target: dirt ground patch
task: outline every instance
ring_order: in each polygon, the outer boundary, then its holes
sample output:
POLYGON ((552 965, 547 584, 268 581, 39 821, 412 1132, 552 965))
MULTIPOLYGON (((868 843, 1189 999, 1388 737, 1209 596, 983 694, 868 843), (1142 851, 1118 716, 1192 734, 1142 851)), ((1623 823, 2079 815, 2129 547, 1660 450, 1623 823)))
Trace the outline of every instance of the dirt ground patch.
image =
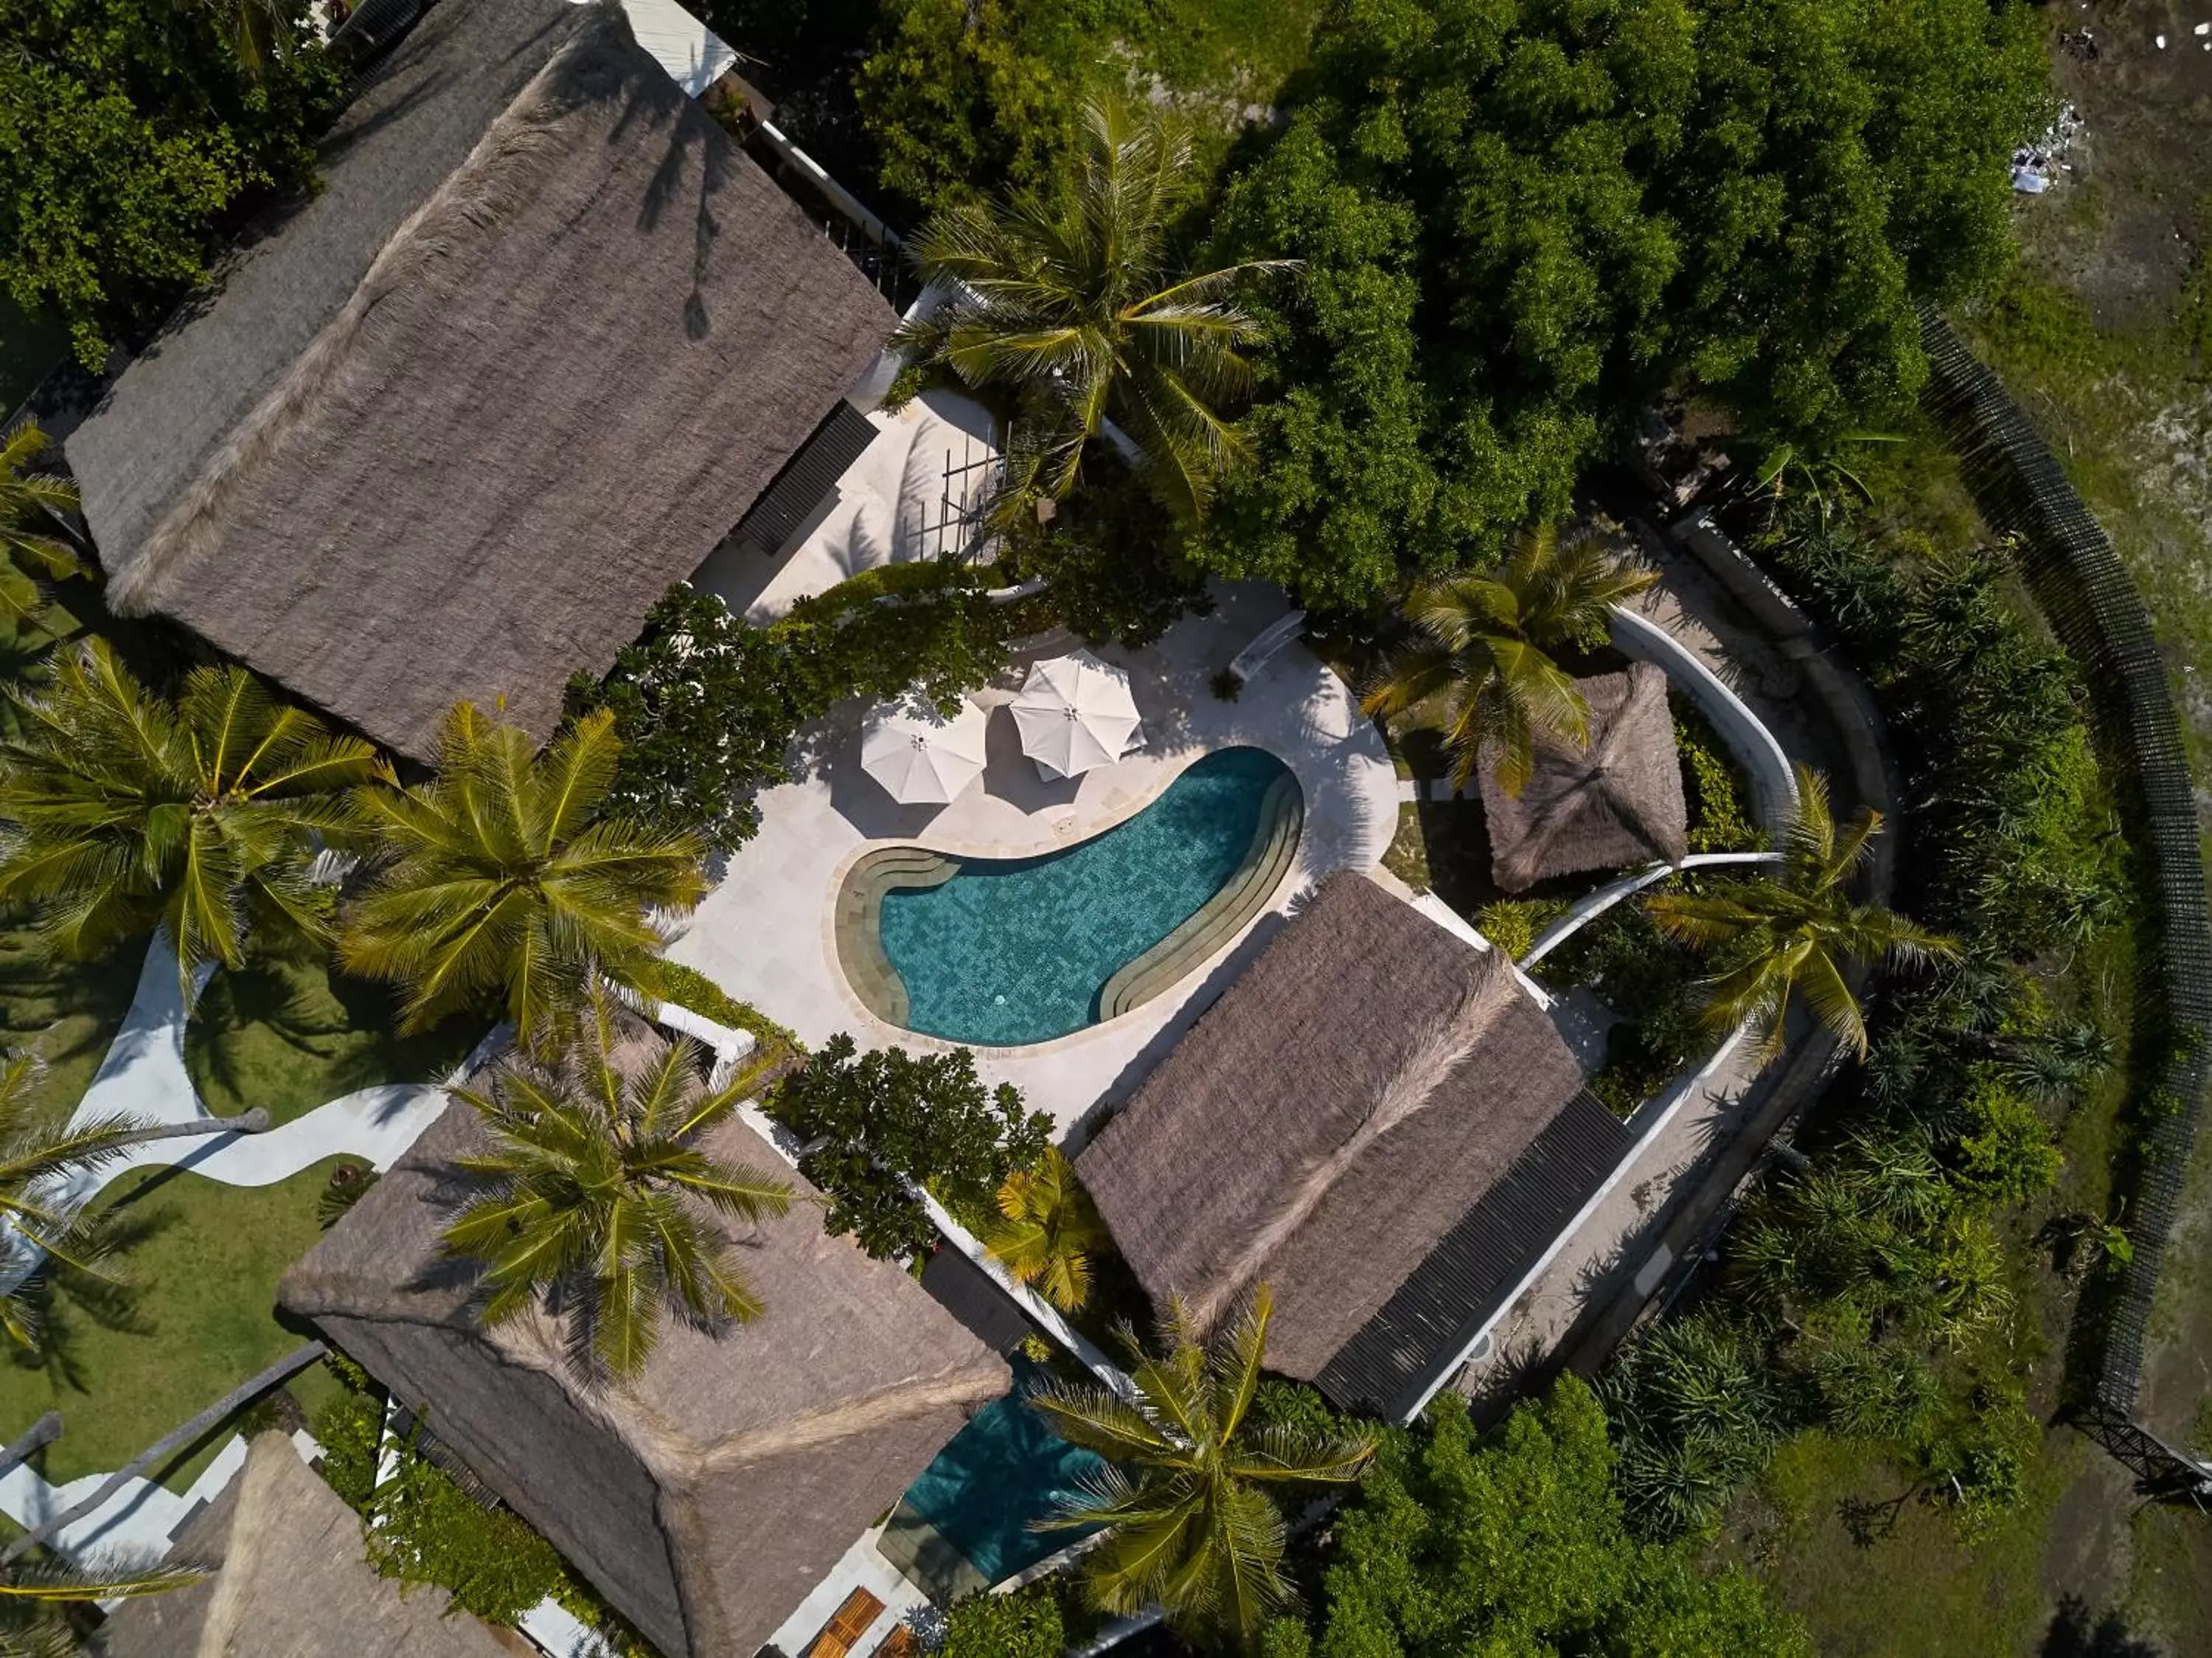
POLYGON ((2051 194, 2034 204, 2034 216, 2053 221, 2052 233, 2037 236, 2038 252, 2048 272, 2087 302, 2100 327, 2157 326, 2168 317, 2206 232, 2205 202, 2212 183, 2212 34, 2197 35, 2197 26, 2212 22, 2212 3, 2203 0, 2063 0, 2050 9, 2062 40, 2053 58, 2058 89, 2081 113, 2084 126, 2051 194))

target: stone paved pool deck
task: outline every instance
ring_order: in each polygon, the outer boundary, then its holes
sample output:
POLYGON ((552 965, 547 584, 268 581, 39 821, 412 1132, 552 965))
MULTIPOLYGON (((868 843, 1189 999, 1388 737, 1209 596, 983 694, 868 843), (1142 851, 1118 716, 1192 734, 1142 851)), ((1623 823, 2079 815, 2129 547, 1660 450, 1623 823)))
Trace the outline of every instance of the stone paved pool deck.
MULTIPOLYGON (((1182 621, 1154 646, 1135 652, 1107 646, 1097 654, 1129 670, 1146 747, 1078 779, 1047 783, 1021 751, 1011 717, 991 719, 985 776, 948 807, 900 807, 859 765, 859 727, 866 708, 851 704, 804 737, 793 781, 761 795, 762 827, 687 923, 670 954, 816 1045, 844 1030, 861 1046, 942 1051, 957 1045, 888 1024, 869 1013, 848 985, 833 938, 836 894, 852 863, 875 847, 908 844, 959 856, 1003 858, 1039 856, 1087 839, 1135 814, 1203 754, 1240 745, 1265 748, 1291 766, 1304 794, 1304 828, 1289 874, 1259 914, 1191 974, 1129 1014, 1044 1044, 975 1051, 986 1080, 1011 1082, 1066 1131, 1099 1101, 1131 1090, 1322 877, 1339 869, 1373 869, 1396 831, 1398 783, 1384 741, 1340 679, 1297 643, 1282 649, 1231 704, 1215 698, 1208 683, 1251 638, 1288 610, 1281 594, 1261 586, 1218 588, 1216 612, 1182 621)), ((1029 658, 975 698, 988 710, 1011 700, 1029 658)), ((1059 655, 1075 642, 1048 641, 1030 656, 1059 655)))

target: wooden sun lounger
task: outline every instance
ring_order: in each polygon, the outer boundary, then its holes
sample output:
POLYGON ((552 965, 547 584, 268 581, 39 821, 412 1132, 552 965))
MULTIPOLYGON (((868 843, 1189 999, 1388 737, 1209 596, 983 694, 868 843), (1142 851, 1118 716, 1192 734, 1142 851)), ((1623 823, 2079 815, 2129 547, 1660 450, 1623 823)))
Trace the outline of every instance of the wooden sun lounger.
POLYGON ((884 1609, 884 1603, 865 1588, 853 1589, 807 1650, 806 1658, 848 1658, 853 1648, 884 1609))
POLYGON ((870 1658, 915 1658, 919 1650, 919 1644, 912 1627, 902 1622, 894 1624, 893 1628, 874 1649, 870 1658))

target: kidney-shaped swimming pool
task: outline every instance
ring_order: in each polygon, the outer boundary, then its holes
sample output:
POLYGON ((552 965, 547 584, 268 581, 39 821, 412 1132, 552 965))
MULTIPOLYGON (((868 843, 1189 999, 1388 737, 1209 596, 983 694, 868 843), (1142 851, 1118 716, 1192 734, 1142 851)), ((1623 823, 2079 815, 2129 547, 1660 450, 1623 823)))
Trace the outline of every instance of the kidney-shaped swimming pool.
POLYGON ((877 848, 855 863, 839 896, 836 931, 844 972, 855 991, 878 1018, 917 1032, 979 1045, 1014 1045, 1048 1040, 1138 1007, 1211 956, 1266 904, 1291 865, 1302 823, 1303 801, 1295 777, 1277 757, 1254 747, 1222 749, 1194 763, 1152 803, 1125 822, 1072 848, 1024 861, 957 858, 917 847, 877 848))

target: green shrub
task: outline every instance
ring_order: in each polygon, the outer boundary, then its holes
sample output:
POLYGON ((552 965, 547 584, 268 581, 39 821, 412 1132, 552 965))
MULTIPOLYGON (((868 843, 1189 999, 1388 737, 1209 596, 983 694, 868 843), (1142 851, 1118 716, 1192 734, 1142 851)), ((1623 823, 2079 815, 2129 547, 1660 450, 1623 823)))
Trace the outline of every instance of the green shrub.
POLYGON ((1504 954, 1517 962, 1526 957, 1542 932, 1565 914, 1570 906, 1565 899, 1509 899, 1496 900, 1479 909, 1473 920, 1477 930, 1504 954))
POLYGON ((1678 694, 1670 694, 1669 699, 1688 812, 1687 846, 1692 854, 1763 850, 1767 838, 1752 813, 1750 781, 1733 759, 1712 728, 1693 704, 1678 694))
POLYGON ((690 966, 663 959, 653 968, 653 994, 728 1029, 748 1032, 757 1038, 759 1056, 773 1062, 786 1057, 804 1057, 807 1049, 795 1034, 750 1005, 732 997, 707 975, 690 966))
POLYGON ((929 562, 848 593, 842 588, 801 603, 770 627, 752 626, 714 596, 683 586, 672 590, 651 613, 641 642, 624 649, 603 682, 580 675, 568 688, 571 716, 603 707, 613 710, 623 749, 611 801, 614 808, 661 828, 698 832, 715 851, 732 852, 757 832, 757 792, 787 779, 789 747, 801 728, 851 697, 884 700, 915 692, 944 706, 1003 669, 1018 618, 1014 607, 993 605, 957 566, 929 562), (872 602, 890 587, 901 594, 896 602, 872 602))
POLYGON ((449 1474, 410 1449, 375 1492, 371 1505, 375 1523, 367 1532, 371 1560, 381 1575, 403 1581, 437 1583, 451 1590, 457 1603, 489 1623, 512 1626, 557 1588, 566 1570, 556 1550, 527 1524, 505 1508, 487 1508, 467 1493, 449 1474))
POLYGON ((841 1033, 780 1085, 767 1102, 769 1112, 813 1147, 800 1161, 801 1171, 831 1199, 824 1225, 833 1234, 851 1232, 864 1249, 878 1259, 921 1255, 938 1240, 926 1210, 907 1191, 908 1179, 925 1186, 964 1224, 995 1213, 995 1193, 1012 1172, 1033 1167, 1051 1139, 1051 1120, 1040 1112, 1025 1112, 1018 1092, 1007 1084, 987 1090, 969 1049, 915 1056, 896 1048, 858 1054, 852 1037, 841 1033))
POLYGON ((943 1644, 938 1649, 938 1658, 1060 1658, 1070 1642, 1063 1617, 1062 1592, 1054 1580, 1047 1578, 1009 1594, 974 1594, 956 1603, 946 1614, 943 1644))
POLYGON ((1958 1140, 1964 1179, 1998 1204, 2024 1204, 2053 1189, 2064 1161, 2050 1129, 2033 1103, 1996 1081, 1984 1078, 1968 1091, 1960 1107, 1966 1121, 1958 1140))

